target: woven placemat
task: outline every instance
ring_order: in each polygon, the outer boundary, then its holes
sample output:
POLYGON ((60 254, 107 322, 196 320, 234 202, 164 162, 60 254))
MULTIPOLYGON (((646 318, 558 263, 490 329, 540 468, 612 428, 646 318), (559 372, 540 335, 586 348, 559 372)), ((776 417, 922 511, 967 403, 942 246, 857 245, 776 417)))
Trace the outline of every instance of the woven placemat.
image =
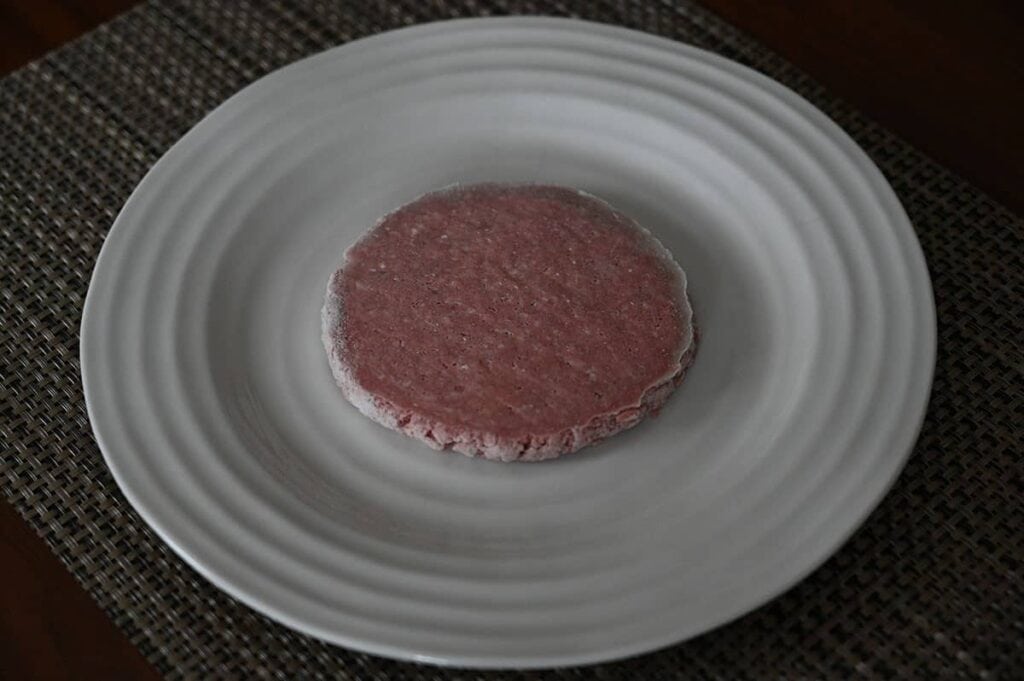
POLYGON ((157 669, 170 678, 521 679, 817 678, 1023 678, 1024 660, 1024 222, 827 93, 806 76, 701 8, 686 2, 635 0, 517 2, 513 0, 390 0, 355 2, 199 0, 151 2, 0 82, 0 483, 6 497, 157 669), (806 96, 838 121, 874 158, 895 187, 919 233, 933 276, 940 320, 938 364, 931 406, 918 447, 898 483, 865 525, 831 561, 785 595, 739 621, 695 640, 649 655, 607 665, 537 673, 452 671, 388 661, 326 645, 277 625, 219 592, 179 560, 143 523, 118 491, 92 438, 81 394, 77 341, 83 300, 97 253, 116 214, 144 173, 181 134, 236 90, 276 67, 354 38, 417 22, 462 16, 510 13, 571 15, 641 29, 713 50, 769 74, 806 96))

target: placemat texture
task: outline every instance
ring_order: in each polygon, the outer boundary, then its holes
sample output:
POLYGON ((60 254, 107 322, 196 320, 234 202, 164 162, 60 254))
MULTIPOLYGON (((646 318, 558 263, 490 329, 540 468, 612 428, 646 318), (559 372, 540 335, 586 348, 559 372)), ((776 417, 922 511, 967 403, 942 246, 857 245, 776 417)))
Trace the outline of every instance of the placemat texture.
POLYGON ((145 5, 0 82, 0 483, 3 493, 156 668, 169 678, 518 679, 618 679, 1023 678, 1024 658, 1024 222, 824 91, 799 71, 693 3, 649 0, 457 0, 310 1, 165 0, 145 5), (405 25, 450 17, 511 13, 571 15, 640 29, 707 48, 765 72, 803 94, 837 120, 872 156, 893 184, 917 228, 934 278, 939 320, 939 355, 932 401, 921 439, 899 482, 862 529, 827 564, 788 593, 740 621, 680 646, 618 663, 545 672, 485 672, 438 669, 388 661, 323 644, 275 624, 212 588, 162 544, 127 504, 108 472, 90 433, 79 380, 78 335, 82 305, 95 257, 116 214, 144 173, 180 135, 229 95, 274 68, 350 39, 405 25))

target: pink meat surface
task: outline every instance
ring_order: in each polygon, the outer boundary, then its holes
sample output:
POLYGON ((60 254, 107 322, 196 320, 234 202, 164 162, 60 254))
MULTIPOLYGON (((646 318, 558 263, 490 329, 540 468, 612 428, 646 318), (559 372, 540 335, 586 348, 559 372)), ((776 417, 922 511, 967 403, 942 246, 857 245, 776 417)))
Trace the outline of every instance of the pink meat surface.
POLYGON ((695 353, 695 336, 683 272, 655 237, 606 203, 575 190, 553 186, 484 184, 451 188, 428 194, 386 216, 346 252, 342 266, 330 279, 323 314, 323 339, 335 379, 350 402, 372 419, 433 446, 501 461, 549 459, 573 451, 631 427, 660 408, 683 379, 695 353))

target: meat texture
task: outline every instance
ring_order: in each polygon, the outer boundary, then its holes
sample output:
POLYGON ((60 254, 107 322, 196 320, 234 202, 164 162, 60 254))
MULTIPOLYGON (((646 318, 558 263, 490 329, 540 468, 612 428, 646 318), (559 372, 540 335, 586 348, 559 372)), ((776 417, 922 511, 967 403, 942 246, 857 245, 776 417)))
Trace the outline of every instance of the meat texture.
POLYGON ((572 452, 633 426, 658 411, 681 382, 694 357, 696 341, 685 276, 668 251, 648 231, 597 198, 572 189, 552 186, 484 184, 449 188, 425 195, 389 214, 347 251, 340 269, 330 278, 323 313, 323 340, 334 376, 347 399, 369 418, 436 447, 501 461, 537 461, 572 452))

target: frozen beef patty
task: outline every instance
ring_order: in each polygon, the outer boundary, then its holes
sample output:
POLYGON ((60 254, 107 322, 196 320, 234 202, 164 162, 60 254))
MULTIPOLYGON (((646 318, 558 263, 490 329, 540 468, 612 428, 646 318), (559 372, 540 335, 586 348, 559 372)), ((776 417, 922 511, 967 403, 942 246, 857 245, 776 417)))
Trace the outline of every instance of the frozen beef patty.
POLYGON ((500 461, 548 459, 574 451, 633 426, 659 410, 680 383, 695 353, 695 336, 684 274, 667 250, 649 232, 599 199, 572 189, 553 186, 484 184, 449 188, 426 195, 388 214, 345 253, 343 263, 330 279, 323 314, 323 340, 335 379, 349 401, 371 419, 431 445, 500 461))

